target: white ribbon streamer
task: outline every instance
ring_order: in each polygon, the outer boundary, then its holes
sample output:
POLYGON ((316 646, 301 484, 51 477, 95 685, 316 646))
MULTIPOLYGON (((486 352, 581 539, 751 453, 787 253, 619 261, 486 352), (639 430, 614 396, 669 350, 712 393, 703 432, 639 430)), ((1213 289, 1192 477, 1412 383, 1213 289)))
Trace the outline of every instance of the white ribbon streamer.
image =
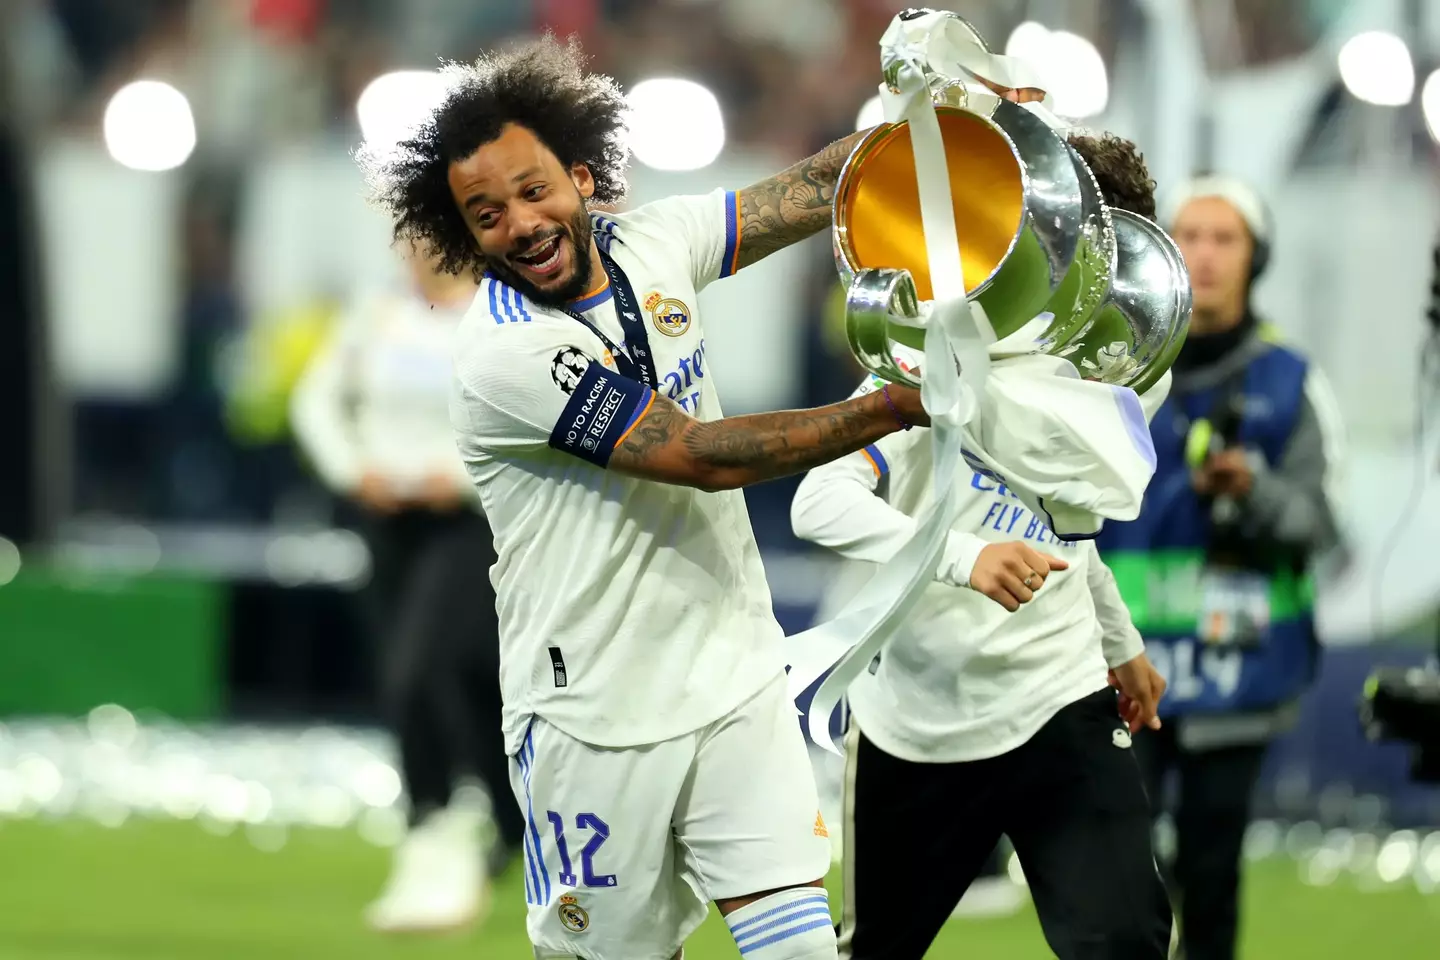
POLYGON ((947 535, 956 521, 960 500, 954 481, 962 458, 964 426, 975 413, 989 366, 988 346, 996 337, 982 309, 967 302, 941 130, 922 68, 924 53, 908 46, 896 51, 905 64, 898 73, 899 94, 881 86, 881 97, 887 122, 908 121, 915 160, 921 213, 935 302, 922 321, 925 331, 925 362, 921 388, 922 404, 929 415, 935 451, 933 485, 937 497, 917 520, 916 533, 834 619, 790 638, 789 691, 794 699, 829 670, 811 702, 806 721, 813 742, 835 754, 841 753, 829 734, 829 718, 849 687, 887 643, 933 578, 947 535))
MULTIPOLYGON (((835 618, 789 638, 789 691, 794 700, 823 676, 805 719, 813 742, 839 755, 829 731, 830 718, 852 682, 870 667, 930 583, 962 501, 955 479, 969 451, 979 467, 1007 477, 1007 484, 1033 513, 1049 517, 1057 532, 1092 533, 1106 518, 1133 518, 1155 463, 1142 411, 1125 389, 1078 381, 1073 366, 1057 358, 1028 355, 1029 349, 995 347, 996 376, 991 377, 995 333, 981 305, 967 302, 942 135, 926 72, 958 77, 960 69, 1009 87, 1038 86, 1026 64, 986 52, 952 17, 940 31, 918 20, 894 22, 881 41, 883 64, 900 64, 892 75, 897 91, 882 85, 880 95, 886 121, 908 123, 914 156, 922 223, 934 300, 922 305, 920 318, 891 317, 892 321, 925 329, 920 398, 932 422, 934 500, 918 518, 912 538, 875 574, 835 618), (1047 444, 1059 433, 1067 438, 1056 463, 1047 444), (1031 435, 1014 436, 1007 425, 1033 421, 1031 435), (1076 472, 1077 458, 1089 465, 1076 472)), ((1056 129, 1065 127, 1041 102, 1023 105, 1056 129)), ((991 91, 975 85, 970 89, 969 106, 982 112, 991 91)))

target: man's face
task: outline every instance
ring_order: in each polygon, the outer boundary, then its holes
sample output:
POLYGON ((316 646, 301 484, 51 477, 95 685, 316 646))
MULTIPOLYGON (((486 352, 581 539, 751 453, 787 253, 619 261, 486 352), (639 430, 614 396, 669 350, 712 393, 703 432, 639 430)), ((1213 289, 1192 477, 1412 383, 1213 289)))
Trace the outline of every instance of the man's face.
POLYGON ((588 168, 579 163, 567 171, 555 156, 529 129, 509 123, 497 139, 481 146, 472 155, 449 165, 448 180, 453 198, 494 274, 536 302, 559 305, 589 293, 592 276, 591 227, 584 200, 594 193, 594 183, 588 168))
POLYGON ((1215 197, 1202 197, 1187 203, 1175 218, 1171 234, 1182 251, 1191 279, 1194 307, 1197 314, 1225 313, 1244 303, 1253 251, 1253 243, 1248 227, 1239 212, 1228 201, 1215 197))

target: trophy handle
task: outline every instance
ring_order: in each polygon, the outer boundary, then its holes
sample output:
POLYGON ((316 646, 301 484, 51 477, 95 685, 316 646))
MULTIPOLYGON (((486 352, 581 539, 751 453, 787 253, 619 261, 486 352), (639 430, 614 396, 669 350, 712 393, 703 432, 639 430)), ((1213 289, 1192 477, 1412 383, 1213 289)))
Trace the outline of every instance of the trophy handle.
POLYGON ((920 387, 920 377, 902 367, 895 361, 893 335, 897 326, 911 334, 906 340, 923 342, 923 329, 918 322, 920 318, 919 302, 913 279, 906 269, 872 268, 857 271, 846 294, 846 334, 852 352, 863 367, 885 380, 920 387), (897 319, 915 322, 896 324, 897 319))

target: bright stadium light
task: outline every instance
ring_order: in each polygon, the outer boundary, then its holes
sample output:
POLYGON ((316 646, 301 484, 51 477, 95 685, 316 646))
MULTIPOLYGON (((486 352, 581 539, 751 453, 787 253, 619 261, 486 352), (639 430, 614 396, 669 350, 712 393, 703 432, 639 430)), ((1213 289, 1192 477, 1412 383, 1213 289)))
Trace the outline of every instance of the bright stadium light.
POLYGON ((368 145, 392 145, 408 138, 443 100, 446 90, 446 78, 438 71, 405 70, 383 74, 369 83, 357 99, 356 113, 362 136, 368 145))
POLYGON ((1408 47, 1400 37, 1383 31, 1368 31, 1350 38, 1341 48, 1338 55, 1338 66, 1342 81, 1351 94, 1362 101, 1381 106, 1402 106, 1411 102, 1415 87, 1415 69, 1408 47))
POLYGON ((196 129, 190 105, 183 93, 167 83, 151 80, 139 80, 126 85, 116 92, 107 105, 103 119, 103 136, 108 151, 117 162, 132 169, 155 172, 177 168, 187 160, 196 146, 196 129))
POLYGON ((882 103, 879 95, 875 95, 866 101, 860 109, 856 121, 856 131, 864 130, 884 122, 884 112, 882 103))
POLYGON ((1426 124, 1433 139, 1440 143, 1440 69, 1435 69, 1427 78, 1421 90, 1421 105, 1426 124))
POLYGON ((1051 55, 1054 68, 1059 78, 1051 91, 1055 101, 1055 112, 1064 116, 1079 118, 1096 116, 1104 111, 1108 103, 1108 78, 1104 60, 1095 45, 1085 38, 1065 31, 1056 31, 1051 34, 1051 55))
POLYGON ((630 148, 640 162, 656 170, 680 171, 701 169, 713 163, 725 144, 725 129, 719 101, 709 89, 693 81, 673 78, 654 78, 637 83, 628 94, 627 123, 630 148))
POLYGON ((1006 43, 1005 54, 1037 65, 1043 62, 1050 33, 1043 25, 1033 21, 1024 21, 1015 28, 1006 43))
POLYGON ((0 536, 0 587, 10 583, 20 572, 22 565, 22 558, 18 546, 12 541, 0 536))
POLYGON ((1095 45, 1086 38, 1067 31, 1052 31, 1031 20, 1018 25, 1007 40, 1005 54, 1027 62, 1039 75, 1044 87, 1054 100, 1054 112, 1065 117, 1086 118, 1103 113, 1108 103, 1108 76, 1104 61, 1095 45))

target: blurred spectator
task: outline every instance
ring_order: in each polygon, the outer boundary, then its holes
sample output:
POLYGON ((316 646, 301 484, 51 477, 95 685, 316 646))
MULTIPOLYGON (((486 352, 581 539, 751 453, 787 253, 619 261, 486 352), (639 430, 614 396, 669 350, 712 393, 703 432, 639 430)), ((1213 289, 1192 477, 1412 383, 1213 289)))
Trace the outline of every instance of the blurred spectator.
POLYGON ((482 813, 455 790, 469 777, 480 777, 493 802, 489 805, 500 834, 495 857, 501 862, 521 844, 523 822, 509 795, 508 761, 501 738, 498 627, 489 571, 495 560, 491 534, 453 440, 448 413, 450 335, 476 293, 473 279, 437 273, 427 257, 413 250, 408 257, 414 287, 402 294, 387 292, 359 301, 305 373, 293 398, 294 426, 300 443, 331 490, 359 504, 372 557, 372 620, 380 636, 382 708, 399 743, 402 772, 411 803, 409 835, 397 851, 389 882, 366 916, 372 926, 382 931, 448 929, 473 921, 485 900, 489 873, 479 833, 482 813))
POLYGON ((1187 960, 1230 960, 1235 950, 1242 841, 1249 821, 1252 794, 1268 743, 1294 721, 1298 699, 1316 672, 1318 649, 1314 625, 1310 563, 1338 541, 1330 493, 1340 440, 1333 398, 1318 371, 1299 353, 1282 343, 1251 309, 1250 289, 1266 268, 1271 238, 1269 214, 1256 192, 1237 180, 1207 176, 1181 187, 1165 218, 1190 268, 1195 307, 1189 337, 1173 367, 1173 391, 1151 422, 1158 463, 1138 521, 1106 524, 1099 542, 1154 661, 1169 683, 1160 732, 1142 731, 1134 740, 1158 805, 1167 773, 1178 773, 1177 852, 1173 873, 1180 907, 1180 928, 1187 960))

